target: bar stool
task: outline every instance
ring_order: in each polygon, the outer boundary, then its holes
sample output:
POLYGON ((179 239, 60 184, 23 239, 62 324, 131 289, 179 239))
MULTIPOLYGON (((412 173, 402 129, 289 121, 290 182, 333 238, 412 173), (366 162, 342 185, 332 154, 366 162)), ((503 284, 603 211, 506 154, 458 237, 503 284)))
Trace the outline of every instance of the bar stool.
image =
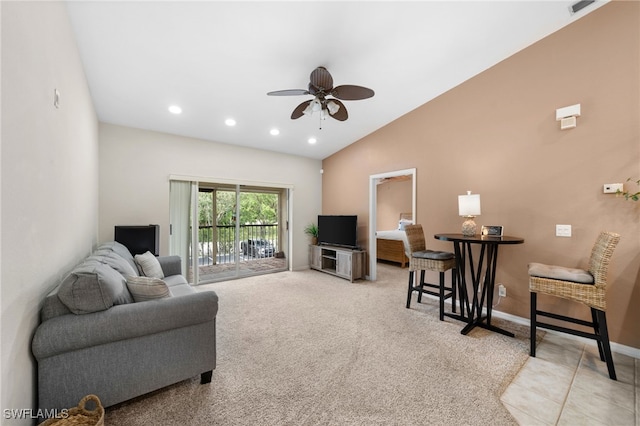
POLYGON ((439 298, 440 321, 444 320, 444 301, 449 298, 452 298, 452 311, 456 313, 456 261, 453 253, 440 251, 427 250, 426 247, 423 229, 421 225, 417 224, 415 225, 407 225, 405 228, 410 254, 408 290, 406 308, 410 308, 411 298, 414 291, 418 292, 417 302, 421 303, 423 293, 433 295, 439 298), (439 272, 439 284, 425 282, 425 271, 435 271, 439 272), (452 270, 451 287, 445 286, 445 271, 452 270), (420 278, 418 283, 414 284, 414 271, 420 271, 420 278))
POLYGON ((612 380, 617 380, 610 345, 606 317, 606 299, 607 273, 610 259, 620 238, 619 234, 608 232, 601 232, 592 249, 587 270, 535 263, 529 263, 528 268, 530 297, 531 301, 530 356, 535 357, 536 353, 536 328, 544 328, 592 339, 597 341, 600 359, 606 363, 609 375, 612 380), (537 293, 554 296, 582 303, 591 309, 591 322, 555 313, 546 312, 538 309, 537 304, 537 293), (592 328, 593 332, 589 333, 572 328, 537 321, 539 316, 549 318, 592 328))

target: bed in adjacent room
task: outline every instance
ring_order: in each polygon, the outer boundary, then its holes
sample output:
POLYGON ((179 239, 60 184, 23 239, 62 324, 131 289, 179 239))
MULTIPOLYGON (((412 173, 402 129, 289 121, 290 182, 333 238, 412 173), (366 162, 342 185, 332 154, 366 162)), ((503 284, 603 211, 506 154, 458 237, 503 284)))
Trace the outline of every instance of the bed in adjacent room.
POLYGON ((398 228, 391 230, 376 231, 376 243, 377 259, 390 262, 399 263, 402 268, 408 265, 409 261, 409 251, 408 244, 404 227, 407 224, 413 224, 412 213, 401 213, 398 228))

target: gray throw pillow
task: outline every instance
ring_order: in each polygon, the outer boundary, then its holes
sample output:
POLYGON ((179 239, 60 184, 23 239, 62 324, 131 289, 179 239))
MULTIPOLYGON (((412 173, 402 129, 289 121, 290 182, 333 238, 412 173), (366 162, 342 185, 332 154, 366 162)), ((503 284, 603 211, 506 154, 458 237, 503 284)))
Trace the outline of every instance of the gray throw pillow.
POLYGON ((143 302, 149 300, 160 299, 172 296, 171 295, 169 288, 163 280, 156 278, 141 276, 127 276, 127 286, 135 302, 143 302))
POLYGON ((130 263, 115 252, 107 250, 102 249, 94 252, 88 259, 94 259, 111 267, 124 276, 134 275, 138 275, 138 270, 131 265, 130 263))
POLYGON ((58 292, 58 298, 75 314, 85 314, 105 310, 114 305, 129 303, 133 302, 123 276, 111 267, 95 260, 87 260, 75 268, 61 283, 58 292))
POLYGON ((96 251, 100 251, 107 250, 115 253, 120 256, 130 264, 133 268, 137 270, 137 266, 135 262, 133 257, 127 247, 120 243, 115 241, 112 241, 103 243, 98 247, 96 251))
POLYGON ((139 268, 146 277, 151 277, 160 279, 164 278, 164 274, 160 264, 158 260, 151 252, 147 251, 147 252, 143 254, 139 254, 134 257, 137 264, 139 268))

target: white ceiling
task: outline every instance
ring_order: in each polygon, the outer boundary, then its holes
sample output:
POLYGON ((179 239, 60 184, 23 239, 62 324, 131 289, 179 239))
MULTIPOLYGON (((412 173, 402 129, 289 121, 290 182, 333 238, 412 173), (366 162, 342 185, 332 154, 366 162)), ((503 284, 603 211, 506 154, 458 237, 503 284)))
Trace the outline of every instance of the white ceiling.
POLYGON ((441 1, 279 1, 174 1, 109 2, 73 1, 67 4, 99 120, 104 122, 314 158, 323 159, 606 3, 600 0, 572 16, 568 7, 576 1, 441 1), (376 92, 373 98, 357 101, 344 101, 350 117, 344 123, 328 118, 320 131, 318 115, 290 120, 292 109, 312 96, 273 97, 265 94, 270 91, 307 88, 310 72, 318 66, 325 66, 334 77, 334 85, 353 84, 369 87, 376 92), (173 104, 181 105, 183 114, 171 115, 167 108, 173 104), (231 116, 238 122, 234 127, 225 126, 225 120, 231 116), (281 131, 277 137, 268 133, 274 126, 281 131), (318 139, 315 145, 308 144, 307 139, 312 136, 318 139))

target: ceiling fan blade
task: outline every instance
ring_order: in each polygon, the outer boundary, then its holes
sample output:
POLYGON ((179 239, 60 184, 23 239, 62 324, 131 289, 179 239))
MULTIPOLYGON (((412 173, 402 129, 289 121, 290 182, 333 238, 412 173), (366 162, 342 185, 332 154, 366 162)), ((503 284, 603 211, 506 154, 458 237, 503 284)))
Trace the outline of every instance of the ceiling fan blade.
POLYGON ((337 104, 339 107, 338 111, 337 111, 333 114, 329 114, 331 117, 339 121, 344 121, 348 119, 348 114, 346 109, 343 103, 336 99, 330 99, 329 102, 333 102, 337 104))
POLYGON ((310 74, 310 83, 319 91, 323 91, 328 94, 333 88, 333 79, 331 75, 327 69, 323 67, 318 67, 310 74))
POLYGON ((295 119, 299 118, 303 115, 303 111, 307 108, 312 101, 313 100, 309 100, 302 103, 295 108, 291 115, 291 119, 295 119))
POLYGON ((306 90, 302 89, 290 89, 286 90, 283 90, 268 92, 267 95, 272 96, 291 96, 302 95, 306 95, 310 94, 310 92, 306 90))
POLYGON ((369 98, 374 96, 374 90, 365 87, 354 85, 341 85, 336 87, 331 91, 331 95, 339 99, 344 100, 360 100, 369 98))

